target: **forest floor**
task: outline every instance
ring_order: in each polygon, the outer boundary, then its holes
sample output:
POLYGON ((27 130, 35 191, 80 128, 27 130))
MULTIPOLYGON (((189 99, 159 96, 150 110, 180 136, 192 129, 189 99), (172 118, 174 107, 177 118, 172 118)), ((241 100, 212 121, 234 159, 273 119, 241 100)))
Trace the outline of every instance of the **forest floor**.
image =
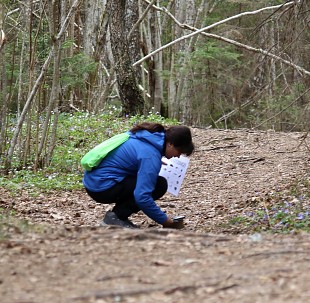
MULTIPOLYGON (((4 225, 6 237, 0 238, 0 303, 65 303, 142 302, 149 303, 160 302, 177 303, 200 302, 310 302, 310 234, 305 232, 276 233, 257 231, 255 225, 240 224, 239 219, 249 213, 267 210, 267 204, 277 203, 277 192, 285 195, 288 201, 296 199, 292 193, 292 186, 301 180, 310 181, 310 136, 302 133, 282 133, 270 131, 230 130, 209 130, 193 128, 196 151, 191 158, 190 165, 179 196, 165 195, 158 203, 167 213, 173 215, 186 214, 184 230, 164 229, 139 213, 131 219, 142 227, 138 230, 131 230, 114 227, 98 227, 105 211, 111 206, 96 205, 84 192, 56 192, 32 197, 24 193, 14 197, 0 187, 0 207, 14 210, 15 216, 4 225), (21 223, 24 218, 30 223, 21 223)), ((305 201, 310 207, 310 200, 305 201)))

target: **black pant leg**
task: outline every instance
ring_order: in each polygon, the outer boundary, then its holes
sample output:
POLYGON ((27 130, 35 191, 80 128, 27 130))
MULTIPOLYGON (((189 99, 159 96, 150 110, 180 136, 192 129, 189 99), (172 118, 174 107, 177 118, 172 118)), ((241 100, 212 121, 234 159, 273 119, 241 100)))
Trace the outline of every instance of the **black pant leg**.
MULTIPOLYGON (((114 207, 113 210, 120 219, 125 220, 131 215, 140 211, 140 209, 136 203, 134 197, 133 193, 136 186, 136 178, 129 177, 124 180, 123 188, 123 192, 129 192, 133 194, 130 195, 124 194, 114 207)), ((156 200, 162 197, 166 192, 168 187, 167 180, 163 177, 159 176, 157 180, 155 188, 152 194, 153 199, 156 200)))
MULTIPOLYGON (((136 213, 141 209, 138 206, 135 202, 134 196, 134 192, 136 185, 136 177, 129 176, 119 183, 115 185, 111 188, 105 191, 101 192, 91 192, 87 190, 87 192, 95 201, 99 203, 108 204, 115 203, 113 210, 120 219, 124 220, 128 218, 131 214, 136 213)), ((154 190, 152 194, 153 199, 156 200, 162 197, 166 193, 168 185, 166 179, 160 176, 159 176, 154 190)))
POLYGON ((158 200, 160 198, 167 192, 168 186, 167 180, 164 177, 160 176, 157 178, 157 182, 155 188, 155 189, 152 194, 152 196, 154 200, 158 200))
POLYGON ((134 192, 136 185, 136 177, 135 177, 129 176, 131 177, 126 177, 123 181, 119 183, 120 187, 117 198, 116 203, 112 211, 115 212, 118 217, 123 220, 127 219, 131 214, 136 213, 140 210, 136 203, 135 202, 134 196, 134 192))

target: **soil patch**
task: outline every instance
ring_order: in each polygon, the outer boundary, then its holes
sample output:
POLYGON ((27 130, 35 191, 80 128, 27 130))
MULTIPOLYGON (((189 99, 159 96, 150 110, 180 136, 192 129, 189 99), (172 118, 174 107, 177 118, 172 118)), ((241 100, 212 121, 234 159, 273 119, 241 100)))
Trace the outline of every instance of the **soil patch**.
MULTIPOLYGON (((305 233, 280 234, 254 233, 253 229, 237 224, 233 226, 230 220, 264 208, 264 202, 277 203, 267 198, 278 192, 286 192, 289 200, 292 186, 299 180, 310 180, 310 136, 303 133, 281 133, 244 130, 209 130, 193 128, 196 151, 191 158, 189 169, 179 196, 166 195, 157 203, 170 215, 186 215, 185 229, 180 231, 163 229, 141 213, 132 218, 135 224, 141 225, 141 230, 127 230, 109 227, 103 228, 98 226, 104 214, 110 207, 96 204, 83 192, 57 192, 31 197, 23 192, 16 198, 0 187, 0 206, 14 210, 17 218, 27 220, 31 224, 12 221, 5 224, 7 238, 0 240, 0 297, 2 303, 35 302, 186 302, 193 300, 200 302, 310 302, 309 277, 310 234, 305 233)), ((302 202, 310 205, 309 197, 302 202)))

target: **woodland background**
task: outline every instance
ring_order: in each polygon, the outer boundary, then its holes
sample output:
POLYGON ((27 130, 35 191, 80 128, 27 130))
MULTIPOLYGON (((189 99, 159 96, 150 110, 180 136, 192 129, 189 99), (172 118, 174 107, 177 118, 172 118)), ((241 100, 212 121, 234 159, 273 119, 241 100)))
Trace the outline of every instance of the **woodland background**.
POLYGON ((127 302, 216 302, 309 302, 310 200, 310 135, 310 79, 310 0, 244 0, 126 0, 0 0, 0 297, 2 303, 23 302, 127 302), (179 196, 166 195, 158 204, 169 214, 186 214, 184 231, 164 230, 140 212, 131 219, 142 228, 135 230, 97 227, 109 205, 95 204, 83 189, 80 160, 86 151, 106 138, 144 120, 169 124, 182 123, 191 126, 196 149, 179 196))
POLYGON ((310 79, 310 2, 303 0, 288 1, 270 0, 249 1, 241 0, 173 0, 165 1, 129 0, 60 0, 56 1, 40 0, 12 1, 0 0, 0 7, 0 164, 3 172, 7 173, 16 161, 24 166, 30 161, 35 161, 37 167, 49 166, 56 143, 58 122, 63 113, 80 113, 101 114, 112 106, 121 108, 120 116, 155 114, 193 126, 223 128, 238 128, 271 129, 278 131, 309 131, 310 111, 309 95, 310 79))

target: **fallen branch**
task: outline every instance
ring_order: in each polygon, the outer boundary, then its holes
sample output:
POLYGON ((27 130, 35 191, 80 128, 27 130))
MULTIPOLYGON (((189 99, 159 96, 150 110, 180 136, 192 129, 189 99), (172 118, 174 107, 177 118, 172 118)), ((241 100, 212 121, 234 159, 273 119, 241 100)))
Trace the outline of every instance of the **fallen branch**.
POLYGON ((309 254, 309 251, 304 251, 288 250, 283 250, 285 251, 266 252, 256 253, 252 254, 242 257, 244 259, 259 256, 271 256, 275 255, 292 254, 309 254))
POLYGON ((300 143, 297 147, 296 150, 298 150, 301 145, 305 142, 306 147, 308 150, 309 152, 310 150, 310 149, 305 141, 306 141, 306 137, 307 138, 309 134, 309 130, 305 135, 302 136, 302 139, 300 143))
MULTIPOLYGON (((177 291, 185 292, 189 290, 193 290, 199 288, 209 287, 213 287, 217 286, 222 282, 217 282, 209 284, 189 285, 180 285, 166 286, 161 286, 146 288, 145 287, 141 288, 134 289, 114 290, 99 291, 97 292, 91 293, 88 295, 75 297, 70 300, 79 301, 83 301, 87 300, 91 298, 96 300, 105 298, 110 297, 114 297, 131 296, 145 294, 158 291, 163 291, 166 295, 172 294, 177 291)), ((213 293, 229 289, 238 286, 238 285, 234 283, 227 285, 212 289, 212 293, 213 293)))
POLYGON ((100 277, 96 280, 99 281, 105 281, 117 279, 130 278, 132 278, 132 275, 118 275, 114 276, 106 276, 100 277))
POLYGON ((198 151, 211 151, 216 150, 230 148, 234 148, 239 146, 237 145, 228 145, 226 146, 220 146, 212 148, 206 149, 202 149, 198 151))
POLYGON ((243 163, 241 162, 246 162, 251 161, 252 163, 261 162, 259 161, 263 161, 266 159, 262 157, 257 158, 257 157, 255 158, 250 158, 242 159, 238 159, 234 162, 239 162, 243 163))

